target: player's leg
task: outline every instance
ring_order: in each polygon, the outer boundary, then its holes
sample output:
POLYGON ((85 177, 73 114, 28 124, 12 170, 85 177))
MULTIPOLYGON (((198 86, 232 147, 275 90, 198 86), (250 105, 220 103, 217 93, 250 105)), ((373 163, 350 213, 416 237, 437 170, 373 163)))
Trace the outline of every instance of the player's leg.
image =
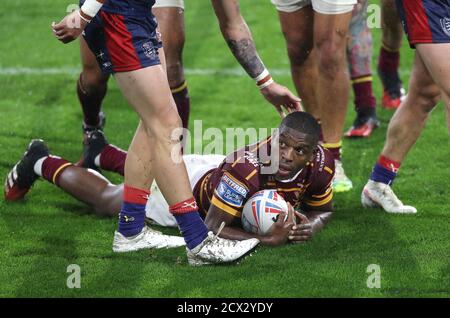
POLYGON ((85 133, 98 128, 103 128, 104 122, 104 116, 101 112, 101 106, 107 90, 107 84, 109 76, 101 72, 94 54, 89 48, 84 38, 80 37, 80 55, 83 69, 77 82, 77 94, 83 113, 83 129, 85 133))
POLYGON ((188 124, 190 109, 190 101, 187 84, 184 74, 182 55, 185 41, 184 20, 184 0, 179 0, 175 1, 171 0, 158 0, 152 10, 158 22, 159 29, 162 35, 164 44, 164 48, 166 59, 166 67, 169 84, 174 100, 184 128, 188 128, 188 124))
POLYGON ((382 37, 377 70, 383 85, 383 91, 382 106, 388 109, 395 109, 399 107, 401 100, 405 94, 399 74, 400 49, 402 44, 403 33, 401 21, 400 21, 394 0, 381 0, 382 37))
POLYGON ((447 110, 447 119, 448 131, 450 135, 450 58, 449 60, 450 52, 450 43, 434 43, 432 44, 416 44, 417 53, 418 53, 434 81, 441 90, 441 95, 447 110))
POLYGON ((103 170, 117 173, 123 176, 124 175, 125 163, 127 152, 116 146, 109 144, 104 134, 101 130, 96 130, 87 134, 84 143, 85 144, 83 156, 83 167, 90 168, 96 170, 103 170))
POLYGON ((106 216, 114 216, 118 214, 122 198, 122 186, 117 186, 112 184, 104 177, 95 171, 75 166, 65 159, 55 156, 50 155, 49 151, 45 143, 41 140, 32 140, 29 145, 26 152, 22 158, 14 167, 8 175, 5 184, 5 199, 9 201, 16 201, 22 199, 31 188, 34 182, 40 177, 57 186, 77 199, 91 206, 97 215, 106 216))
POLYGON ((315 63, 313 47, 313 35, 311 27, 314 20, 314 13, 311 6, 303 4, 301 0, 299 3, 290 7, 281 6, 282 1, 272 1, 276 6, 282 31, 285 39, 289 58, 292 78, 298 94, 302 99, 302 103, 306 111, 311 114, 317 119, 320 119, 321 112, 318 104, 316 100, 315 87, 318 77, 318 72, 315 63))
POLYGON ((367 24, 367 14, 368 0, 362 0, 353 9, 349 32, 350 38, 347 47, 347 56, 349 67, 351 80, 355 98, 354 105, 355 103, 356 118, 352 126, 345 135, 348 137, 369 137, 373 130, 379 126, 379 122, 376 115, 376 100, 373 94, 372 85, 372 73, 371 66, 373 45, 372 36, 367 24))
MULTIPOLYGON (((157 240, 160 235, 145 225, 145 208, 150 191, 150 186, 155 177, 170 207, 170 211, 176 219, 188 247, 188 257, 190 261, 222 263, 236 260, 257 246, 259 240, 248 240, 240 242, 224 241, 209 233, 198 212, 198 208, 190 187, 185 167, 181 159, 181 123, 168 83, 163 54, 159 55, 157 50, 162 46, 156 30, 157 24, 152 14, 133 16, 114 14, 101 11, 95 21, 90 23, 85 30, 86 38, 93 40, 88 43, 97 51, 105 51, 104 62, 99 65, 106 71, 115 73, 116 81, 124 96, 140 117, 139 124, 128 151, 125 163, 125 179, 123 201, 119 216, 119 227, 114 236, 113 251, 123 252, 145 248, 162 247, 157 240)), ((176 246, 177 242, 167 242, 166 246, 176 246)))
MULTIPOLYGON (((123 185, 113 185, 104 177, 94 170, 87 169, 76 166, 64 159, 59 157, 50 155, 47 147, 42 140, 33 140, 29 145, 26 152, 21 160, 13 168, 8 175, 5 184, 5 199, 11 201, 15 201, 23 198, 30 189, 35 181, 40 177, 57 186, 67 193, 71 194, 75 198, 91 206, 96 214, 100 216, 116 216, 122 204, 122 198, 124 190, 123 185)), ((174 236, 169 236, 153 230, 147 230, 146 238, 152 240, 152 247, 157 248, 163 248, 183 246, 184 242, 183 238, 174 236)), ((132 247, 126 251, 142 249, 142 242, 135 239, 135 241, 132 247)), ((121 251, 121 245, 112 247, 117 251, 121 251)))
MULTIPOLYGON (((162 65, 157 65, 136 71, 117 73, 116 78, 120 88, 126 98, 141 117, 141 122, 128 152, 125 167, 125 178, 127 183, 144 190, 150 186, 147 182, 153 175, 169 207, 169 211, 173 214, 186 241, 189 262, 193 265, 201 265, 213 262, 225 262, 235 260, 253 249, 259 242, 254 240, 232 241, 220 239, 208 231, 199 214, 197 205, 193 195, 184 163, 181 157, 179 137, 181 137, 181 124, 168 84, 164 79, 166 75, 162 65), (131 170, 131 180, 127 170, 131 170), (174 133, 177 129, 179 133, 174 133), (130 161, 134 165, 129 165, 130 161)), ((120 220, 131 211, 126 208, 122 207, 120 220)), ((125 194, 125 202, 128 196, 125 194)))
POLYGON ((440 92, 439 88, 435 83, 423 61, 420 54, 416 53, 414 64, 410 79, 408 95, 397 110, 391 120, 388 128, 386 141, 380 157, 374 167, 369 181, 364 188, 362 194, 362 204, 366 207, 376 207, 380 206, 388 212, 395 213, 414 213, 418 211, 412 206, 405 206, 396 196, 390 187, 394 181, 401 163, 404 159, 419 137, 430 113, 440 98, 440 92))
POLYGON ((322 129, 324 140, 323 146, 332 152, 335 159, 336 167, 335 177, 333 183, 334 191, 339 192, 348 191, 353 187, 352 183, 347 177, 344 172, 341 161, 341 138, 343 131, 349 96, 349 77, 346 59, 346 53, 348 30, 353 8, 353 5, 331 4, 322 0, 312 1, 315 12, 314 23, 314 49, 320 75, 316 84, 317 101, 321 106, 321 115, 322 129))

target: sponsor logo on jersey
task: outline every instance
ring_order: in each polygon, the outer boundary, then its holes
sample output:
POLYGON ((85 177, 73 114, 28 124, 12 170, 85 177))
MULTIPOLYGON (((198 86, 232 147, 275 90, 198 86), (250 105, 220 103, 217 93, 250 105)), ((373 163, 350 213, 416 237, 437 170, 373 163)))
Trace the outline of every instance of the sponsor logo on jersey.
POLYGON ((244 187, 236 182, 226 175, 223 176, 216 190, 216 193, 219 198, 225 202, 233 206, 240 207, 244 204, 244 200, 248 193, 248 190, 244 187))
POLYGON ((256 155, 257 154, 251 153, 253 152, 246 151, 244 155, 244 158, 248 160, 248 162, 254 166, 254 167, 258 168, 260 164, 259 160, 256 155))
POLYGON ((440 22, 443 30, 446 35, 450 37, 450 18, 445 17, 445 18, 440 19, 440 22))

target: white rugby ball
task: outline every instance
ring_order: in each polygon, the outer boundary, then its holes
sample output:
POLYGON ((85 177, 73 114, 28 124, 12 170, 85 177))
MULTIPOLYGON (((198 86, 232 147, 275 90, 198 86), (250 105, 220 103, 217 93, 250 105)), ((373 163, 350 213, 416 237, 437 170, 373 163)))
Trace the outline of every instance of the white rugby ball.
POLYGON ((248 199, 244 206, 241 219, 243 227, 245 231, 261 235, 265 235, 268 234, 270 228, 277 219, 281 212, 288 213, 288 207, 286 202, 282 196, 278 194, 276 190, 263 190, 256 193, 248 199))

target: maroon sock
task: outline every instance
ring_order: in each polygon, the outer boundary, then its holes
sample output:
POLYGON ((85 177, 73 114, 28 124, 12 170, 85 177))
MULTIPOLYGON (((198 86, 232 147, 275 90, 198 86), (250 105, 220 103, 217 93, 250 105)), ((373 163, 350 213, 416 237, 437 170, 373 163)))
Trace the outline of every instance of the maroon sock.
POLYGON ((123 176, 124 172, 125 162, 127 153, 123 150, 115 146, 111 145, 105 146, 100 155, 100 168, 104 170, 109 171, 115 172, 123 176))
POLYGON ((80 73, 80 77, 77 83, 77 92, 78 96, 82 109, 84 117, 84 124, 91 126, 97 126, 100 120, 99 115, 101 109, 101 105, 104 98, 106 94, 107 88, 106 84, 97 85, 92 91, 86 91, 84 87, 82 81, 82 77, 80 73))
POLYGON ((58 185, 58 180, 60 175, 63 170, 70 166, 73 166, 73 164, 66 160, 59 157, 53 156, 48 156, 44 161, 42 165, 42 177, 48 181, 55 184, 56 185, 58 185))
POLYGON ((388 50, 382 46, 380 50, 380 53, 378 63, 378 67, 381 72, 385 74, 396 74, 399 67, 400 55, 399 51, 395 52, 388 50))
POLYGON ((357 112, 363 111, 366 109, 372 109, 376 108, 376 100, 373 94, 372 85, 372 81, 370 76, 365 76, 364 78, 352 79, 353 84, 352 84, 354 92, 355 98, 355 108, 357 112), (365 77, 368 80, 364 80, 365 77))
POLYGON ((188 92, 187 84, 188 83, 184 82, 179 87, 173 88, 171 89, 173 98, 174 98, 180 118, 181 118, 183 126, 183 128, 188 128, 188 124, 190 111, 190 98, 188 92))

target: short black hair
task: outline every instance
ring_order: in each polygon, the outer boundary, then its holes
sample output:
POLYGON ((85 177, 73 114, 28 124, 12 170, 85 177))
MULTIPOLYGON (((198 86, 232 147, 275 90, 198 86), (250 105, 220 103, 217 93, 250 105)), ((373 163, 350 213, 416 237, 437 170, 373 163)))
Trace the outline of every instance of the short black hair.
POLYGON ((315 144, 319 141, 320 137, 321 129, 319 124, 313 116, 308 113, 301 111, 297 111, 299 112, 294 112, 289 114, 283 119, 281 123, 280 128, 284 126, 288 127, 302 133, 310 135, 313 137, 315 144))

